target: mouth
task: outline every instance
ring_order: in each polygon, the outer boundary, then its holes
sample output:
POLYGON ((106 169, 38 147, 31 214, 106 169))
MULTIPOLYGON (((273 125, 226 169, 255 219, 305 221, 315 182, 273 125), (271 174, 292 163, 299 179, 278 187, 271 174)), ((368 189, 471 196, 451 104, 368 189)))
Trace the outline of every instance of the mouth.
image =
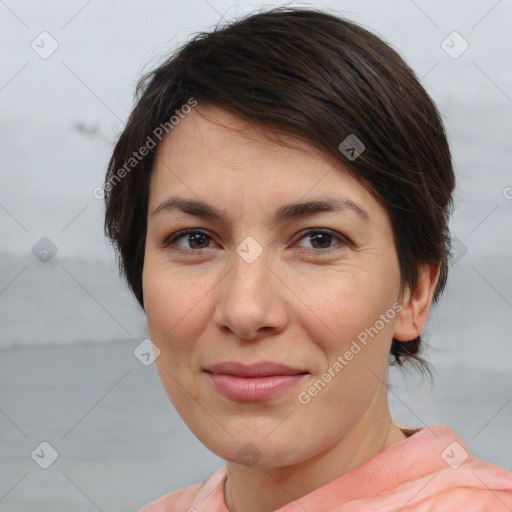
POLYGON ((310 373, 306 370, 274 362, 264 361, 252 364, 248 364, 232 361, 227 361, 212 365, 204 369, 209 373, 216 374, 229 375, 238 377, 253 378, 275 376, 290 376, 310 373))
POLYGON ((224 396, 231 400, 241 402, 254 402, 269 399, 298 385, 310 372, 278 363, 264 361, 251 365, 234 362, 224 362, 208 367, 205 371, 215 389, 224 396))

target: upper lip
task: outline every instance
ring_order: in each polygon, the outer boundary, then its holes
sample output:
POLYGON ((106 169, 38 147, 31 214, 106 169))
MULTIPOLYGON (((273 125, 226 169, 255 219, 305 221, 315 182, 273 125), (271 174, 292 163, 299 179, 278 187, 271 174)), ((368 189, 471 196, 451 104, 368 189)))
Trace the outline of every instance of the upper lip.
POLYGON ((250 365, 232 361, 225 361, 206 367, 204 371, 217 374, 224 374, 242 377, 260 377, 282 375, 297 375, 307 373, 309 372, 278 363, 266 361, 255 363, 250 365))

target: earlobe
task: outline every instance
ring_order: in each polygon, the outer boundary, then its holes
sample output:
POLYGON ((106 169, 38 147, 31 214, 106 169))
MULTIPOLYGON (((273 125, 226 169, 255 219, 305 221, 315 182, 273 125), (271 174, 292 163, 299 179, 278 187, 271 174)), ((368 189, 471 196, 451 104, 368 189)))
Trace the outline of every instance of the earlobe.
POLYGON ((412 291, 407 287, 402 302, 402 308, 397 316, 393 336, 397 341, 410 341, 417 338, 423 331, 427 322, 430 309, 435 289, 439 276, 440 268, 440 264, 425 264, 420 269, 420 274, 416 288, 412 291))

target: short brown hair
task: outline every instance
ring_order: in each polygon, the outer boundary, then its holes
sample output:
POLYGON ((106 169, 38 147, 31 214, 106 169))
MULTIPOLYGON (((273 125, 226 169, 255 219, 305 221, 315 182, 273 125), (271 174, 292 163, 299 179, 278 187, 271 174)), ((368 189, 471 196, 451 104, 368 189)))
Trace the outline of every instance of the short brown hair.
MULTIPOLYGON (((432 301, 437 302, 445 286, 450 252, 449 216, 453 210, 452 196, 455 180, 447 137, 437 108, 410 68, 386 42, 355 23, 334 15, 314 9, 279 7, 253 14, 210 31, 199 33, 173 53, 163 64, 141 78, 136 87, 136 103, 113 151, 105 179, 105 233, 115 247, 120 269, 140 305, 144 308, 142 285, 149 187, 157 146, 145 151, 146 157, 133 159, 141 147, 150 148, 148 142, 160 126, 169 129, 169 120, 178 109, 192 98, 216 105, 249 120, 300 138, 338 158, 348 170, 386 209, 390 216, 403 284, 415 289, 419 278, 419 264, 440 264, 440 273, 432 301), (351 159, 339 149, 349 135, 365 144, 351 159)), ((419 337, 406 342, 393 339, 391 349, 392 363, 401 365, 408 359, 423 369, 428 365, 420 355, 423 340, 419 337)))

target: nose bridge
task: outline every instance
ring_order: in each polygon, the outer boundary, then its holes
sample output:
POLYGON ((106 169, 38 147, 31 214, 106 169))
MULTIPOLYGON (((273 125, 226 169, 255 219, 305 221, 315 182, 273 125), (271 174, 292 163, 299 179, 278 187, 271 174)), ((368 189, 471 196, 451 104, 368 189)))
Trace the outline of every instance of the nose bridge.
POLYGON ((222 297, 220 297, 216 307, 215 320, 219 328, 224 329, 228 328, 238 336, 248 339, 257 336, 257 331, 263 327, 281 328, 285 318, 284 309, 278 305, 279 297, 273 285, 275 280, 270 267, 269 254, 253 237, 246 237, 236 248, 232 260, 232 267, 226 278, 221 290, 222 297))
POLYGON ((247 236, 236 248, 236 254, 233 254, 233 266, 230 279, 229 289, 236 298, 237 301, 251 302, 264 301, 266 293, 269 291, 269 282, 271 272, 269 268, 269 251, 264 249, 262 245, 252 236, 247 236))

